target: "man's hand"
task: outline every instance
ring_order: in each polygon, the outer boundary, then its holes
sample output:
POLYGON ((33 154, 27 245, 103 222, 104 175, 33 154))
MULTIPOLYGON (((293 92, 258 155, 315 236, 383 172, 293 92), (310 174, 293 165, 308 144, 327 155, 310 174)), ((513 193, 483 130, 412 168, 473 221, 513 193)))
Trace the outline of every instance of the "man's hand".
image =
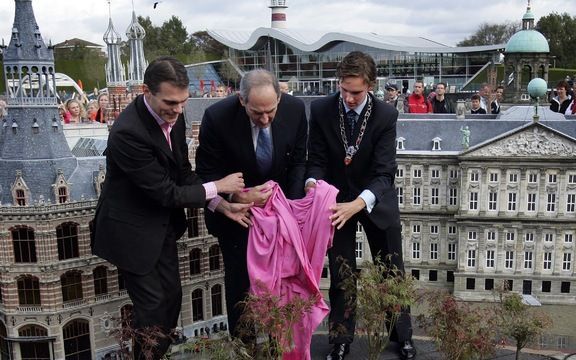
POLYGON ((238 192, 234 194, 232 200, 237 203, 244 203, 242 204, 253 203, 254 206, 263 207, 272 193, 272 187, 268 183, 264 183, 264 184, 256 186, 252 188, 248 188, 243 191, 238 192))
POLYGON ((305 186, 305 193, 308 193, 309 190, 316 187, 316 182, 314 181, 308 181, 305 186))
POLYGON ((353 201, 344 203, 337 203, 329 208, 334 212, 330 217, 333 226, 335 226, 338 230, 342 228, 347 221, 353 216, 360 211, 365 208, 366 204, 365 204, 364 200, 359 197, 353 201))
POLYGON ((254 205, 251 203, 246 204, 234 203, 230 203, 226 200, 222 199, 215 210, 222 213, 229 218, 242 226, 246 228, 252 224, 250 217, 249 209, 254 205))
POLYGON ((234 193, 240 191, 244 188, 244 183, 243 174, 239 172, 240 173, 234 173, 214 182, 216 186, 218 193, 234 193))

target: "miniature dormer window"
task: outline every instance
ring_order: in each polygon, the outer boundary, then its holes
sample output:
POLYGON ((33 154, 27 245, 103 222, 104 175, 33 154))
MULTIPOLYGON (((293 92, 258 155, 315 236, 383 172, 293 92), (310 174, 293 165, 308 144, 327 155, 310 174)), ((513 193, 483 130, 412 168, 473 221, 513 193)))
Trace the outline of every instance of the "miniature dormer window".
POLYGON ((396 150, 405 150, 405 146, 404 141, 405 143, 405 138, 401 137, 398 137, 396 140, 396 150))
POLYGON ((435 137, 433 140, 433 144, 432 149, 433 151, 437 151, 441 150, 441 143, 442 139, 438 137, 435 137))
POLYGON ((58 132, 58 126, 59 128, 58 121, 55 116, 54 116, 52 120, 52 128, 54 132, 58 132))
POLYGON ((25 206, 29 204, 30 200, 30 192, 28 187, 22 176, 22 171, 17 169, 16 174, 16 178, 13 184, 12 183, 11 191, 13 199, 13 204, 16 206, 25 206))
POLYGON ((105 178, 106 173, 105 172, 103 163, 99 165, 99 170, 95 177, 94 178, 94 184, 96 192, 98 196, 101 194, 105 178))
POLYGON ((17 134, 18 130, 18 125, 16 121, 14 119, 12 122, 12 132, 15 134, 17 134))
POLYGON ((62 169, 57 169, 57 175, 55 183, 53 184, 54 192, 55 199, 57 203, 61 204, 65 203, 69 201, 69 185, 65 178, 62 169))
POLYGON ((37 134, 39 133, 40 127, 38 123, 36 118, 34 118, 33 121, 32 130, 33 134, 37 134))

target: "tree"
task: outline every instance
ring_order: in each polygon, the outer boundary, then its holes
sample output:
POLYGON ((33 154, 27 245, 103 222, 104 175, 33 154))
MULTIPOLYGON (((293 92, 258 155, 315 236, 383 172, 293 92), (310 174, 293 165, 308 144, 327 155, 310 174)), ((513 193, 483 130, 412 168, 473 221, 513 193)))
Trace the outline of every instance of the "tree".
POLYGON ((576 17, 572 17, 567 13, 560 14, 552 13, 541 18, 536 25, 536 29, 544 35, 548 41, 551 55, 556 56, 556 67, 571 68, 576 67, 576 35, 573 30, 576 26, 576 17))
POLYGON ((457 44, 458 47, 471 46, 492 45, 503 44, 507 42, 513 34, 515 34, 520 28, 520 23, 516 22, 509 22, 502 24, 491 24, 485 23, 481 24, 474 34, 467 38, 457 44))
POLYGON ((519 294, 513 293, 506 289, 505 281, 497 290, 501 309, 499 313, 499 328, 506 337, 513 339, 516 343, 516 350, 515 359, 519 360, 521 350, 536 339, 547 328, 551 326, 552 322, 551 318, 545 312, 533 310, 530 306, 523 303, 522 298, 519 294))
POLYGON ((165 21, 160 27, 153 25, 149 17, 138 17, 138 21, 147 33, 144 39, 144 51, 146 57, 149 61, 158 57, 170 55, 180 60, 184 63, 196 62, 200 59, 204 59, 204 55, 201 49, 197 47, 194 39, 190 37, 181 20, 177 16, 172 16, 169 20, 165 21))
POLYGON ((225 57, 226 47, 222 44, 210 36, 207 31, 199 31, 192 34, 192 38, 198 48, 203 50, 206 54, 211 60, 223 59, 225 57))

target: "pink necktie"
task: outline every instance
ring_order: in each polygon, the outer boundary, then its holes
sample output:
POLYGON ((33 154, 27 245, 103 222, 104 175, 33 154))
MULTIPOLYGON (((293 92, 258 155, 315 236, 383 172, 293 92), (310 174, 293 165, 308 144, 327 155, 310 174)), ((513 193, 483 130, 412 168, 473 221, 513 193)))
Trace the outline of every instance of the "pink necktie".
POLYGON ((168 122, 164 122, 161 126, 163 132, 170 148, 172 151, 170 135, 171 128, 169 123, 168 122))

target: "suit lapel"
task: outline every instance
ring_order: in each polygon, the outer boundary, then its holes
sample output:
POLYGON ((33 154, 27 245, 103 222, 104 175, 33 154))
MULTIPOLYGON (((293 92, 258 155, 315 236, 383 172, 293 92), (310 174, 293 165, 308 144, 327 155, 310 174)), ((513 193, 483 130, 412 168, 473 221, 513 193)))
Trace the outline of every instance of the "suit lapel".
MULTIPOLYGON (((141 95, 135 102, 137 110, 139 117, 143 124, 147 129, 151 137, 154 144, 176 165, 176 161, 164 134, 164 133, 152 115, 147 109, 143 99, 143 95, 141 95)), ((183 121, 183 118, 181 118, 177 121, 183 121)))
POLYGON ((236 126, 238 137, 238 145, 237 149, 241 155, 239 158, 244 159, 250 159, 247 163, 249 169, 246 170, 254 174, 258 174, 259 172, 256 160, 256 155, 252 135, 252 124, 243 106, 239 106, 235 124, 239 124, 236 126))

